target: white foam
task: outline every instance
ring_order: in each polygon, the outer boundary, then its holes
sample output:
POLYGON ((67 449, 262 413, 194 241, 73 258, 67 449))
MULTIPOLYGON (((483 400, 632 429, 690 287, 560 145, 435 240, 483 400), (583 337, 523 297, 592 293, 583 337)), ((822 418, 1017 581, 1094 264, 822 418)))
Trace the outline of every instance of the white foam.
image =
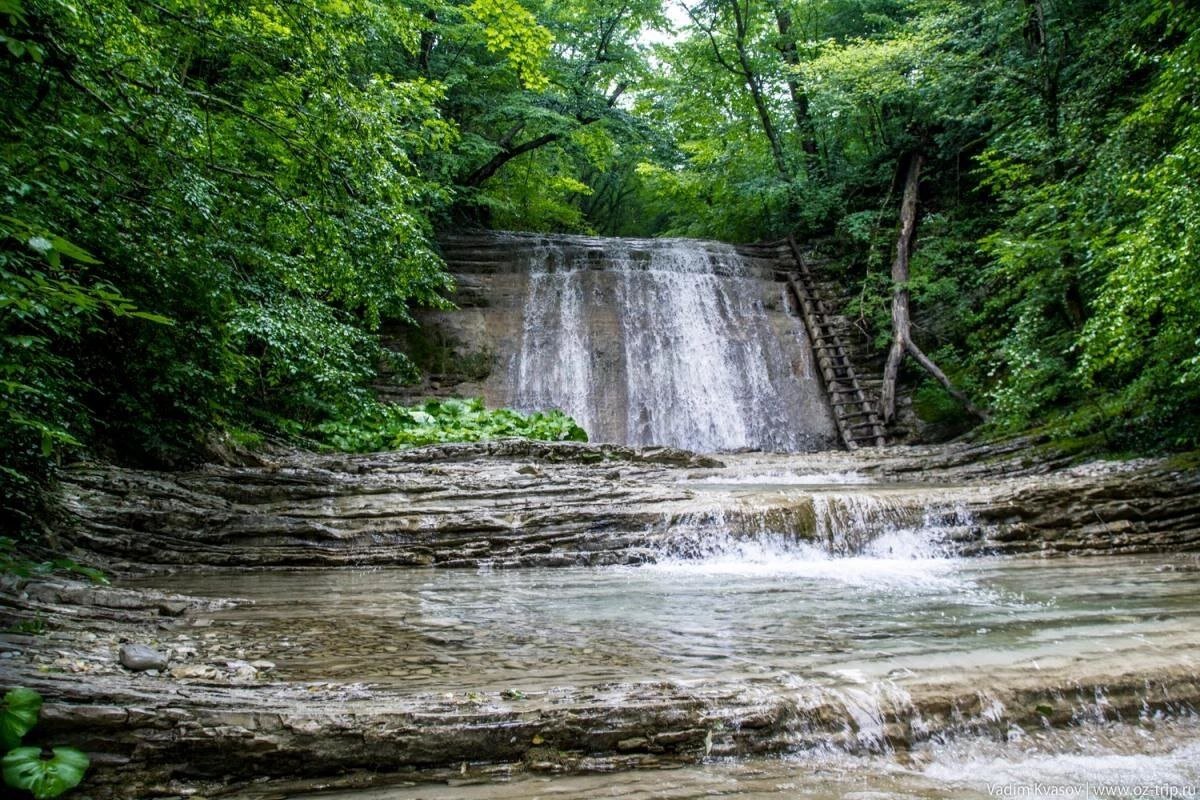
POLYGON ((727 475, 718 474, 689 479, 680 482, 686 484, 736 485, 755 485, 774 486, 781 485, 814 486, 862 485, 873 483, 872 479, 857 472, 850 471, 806 473, 774 471, 755 474, 727 475))

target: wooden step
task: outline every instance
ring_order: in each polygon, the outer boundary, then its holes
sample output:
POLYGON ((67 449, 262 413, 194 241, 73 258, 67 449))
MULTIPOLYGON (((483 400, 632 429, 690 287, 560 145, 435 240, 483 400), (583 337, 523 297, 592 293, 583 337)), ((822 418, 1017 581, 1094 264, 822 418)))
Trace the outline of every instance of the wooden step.
POLYGON ((796 268, 786 280, 804 323, 828 394, 835 422, 845 446, 852 449, 862 446, 873 446, 883 443, 883 430, 873 403, 860 386, 851 360, 840 339, 838 331, 846 326, 832 323, 827 317, 831 307, 823 300, 794 240, 788 239, 787 246, 796 268))

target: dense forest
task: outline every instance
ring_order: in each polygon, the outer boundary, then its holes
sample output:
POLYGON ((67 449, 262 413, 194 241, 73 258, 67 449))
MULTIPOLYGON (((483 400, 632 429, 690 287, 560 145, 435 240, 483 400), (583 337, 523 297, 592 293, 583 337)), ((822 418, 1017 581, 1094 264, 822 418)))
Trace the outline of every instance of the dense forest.
MULTIPOLYGON (((0 83, 4 96, 0 159, 0 413, 4 506, 22 509, 56 463, 88 454, 157 466, 186 463, 214 430, 340 444, 351 431, 396 421, 368 389, 384 358, 377 330, 423 306, 444 305, 452 286, 437 253, 436 232, 471 226, 749 241, 794 235, 829 252, 860 299, 855 313, 884 353, 891 338, 892 263, 903 199, 913 201, 910 294, 920 346, 984 413, 994 434, 1041 427, 1107 450, 1140 452, 1200 446, 1200 13, 1189 3, 1164 0, 523 0, 245 0, 0 0, 0 83)), ((962 414, 956 402, 930 381, 916 395, 930 414, 962 414)))

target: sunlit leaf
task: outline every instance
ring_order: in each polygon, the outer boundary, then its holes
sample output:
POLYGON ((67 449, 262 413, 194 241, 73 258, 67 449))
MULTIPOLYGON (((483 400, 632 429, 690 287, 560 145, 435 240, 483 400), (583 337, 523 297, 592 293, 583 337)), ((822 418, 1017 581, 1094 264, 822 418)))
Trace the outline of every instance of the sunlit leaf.
POLYGON ((5 781, 9 786, 30 791, 36 800, 55 798, 80 784, 90 764, 88 757, 77 749, 63 747, 53 748, 50 758, 44 758, 40 747, 18 747, 7 754, 0 763, 5 781))
POLYGON ((7 692, 3 699, 3 705, 0 709, 0 742, 6 750, 17 747, 26 733, 36 725, 42 702, 42 696, 35 691, 25 688, 16 688, 7 692))

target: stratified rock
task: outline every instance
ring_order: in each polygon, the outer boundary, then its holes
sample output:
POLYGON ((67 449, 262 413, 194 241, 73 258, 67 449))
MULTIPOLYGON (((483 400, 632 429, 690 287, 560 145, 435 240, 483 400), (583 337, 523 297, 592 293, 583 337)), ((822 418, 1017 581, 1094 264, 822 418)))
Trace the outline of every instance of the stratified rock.
POLYGON ((120 648, 119 658, 120 662, 126 669, 137 672, 153 670, 165 670, 168 664, 168 657, 164 654, 147 646, 139 644, 125 644, 120 648))
MULTIPOLYGON (((60 538, 86 554, 138 565, 200 567, 380 565, 461 567, 596 566, 645 563, 667 553, 686 556, 699 543, 680 538, 681 522, 706 516, 735 532, 776 531, 801 540, 815 535, 813 492, 801 486, 760 496, 752 505, 739 495, 706 491, 688 478, 697 473, 718 484, 727 477, 744 485, 747 462, 776 472, 817 465, 910 485, 905 492, 888 491, 886 502, 921 520, 934 493, 972 518, 953 539, 963 554, 1033 552, 1045 554, 1174 552, 1200 549, 1200 471, 1153 460, 1068 467, 1061 457, 1035 442, 892 449, 868 454, 830 453, 796 457, 753 455, 729 457, 732 467, 696 454, 660 449, 637 450, 609 445, 505 440, 363 455, 279 452, 270 467, 211 465, 187 472, 151 472, 90 465, 64 470, 60 486, 66 524, 60 538)), ((94 588, 92 602, 101 605, 135 601, 106 589, 94 588)), ((180 605, 170 604, 159 614, 174 615, 180 605)))

